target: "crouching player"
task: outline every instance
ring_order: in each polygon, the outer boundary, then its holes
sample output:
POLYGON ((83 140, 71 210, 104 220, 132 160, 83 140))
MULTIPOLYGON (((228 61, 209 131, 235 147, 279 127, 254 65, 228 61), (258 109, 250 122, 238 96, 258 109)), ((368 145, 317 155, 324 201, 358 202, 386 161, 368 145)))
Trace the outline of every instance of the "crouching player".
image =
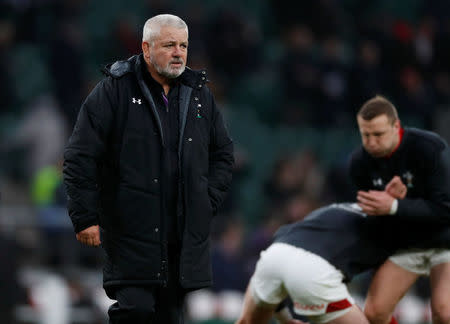
POLYGON ((444 228, 442 233, 436 233, 431 237, 422 237, 417 242, 418 233, 408 233, 411 239, 404 237, 398 238, 398 228, 390 223, 392 218, 386 217, 366 217, 357 204, 334 204, 314 211, 302 221, 281 227, 275 235, 272 245, 266 250, 262 252, 246 292, 243 312, 236 324, 266 324, 274 316, 282 323, 304 323, 290 319, 288 312, 280 306, 288 296, 292 300, 294 312, 308 318, 315 323, 350 324, 369 324, 364 314, 355 304, 347 289, 346 284, 354 275, 378 266, 397 249, 413 245, 426 247, 430 245, 436 247, 450 243, 450 231, 444 228))

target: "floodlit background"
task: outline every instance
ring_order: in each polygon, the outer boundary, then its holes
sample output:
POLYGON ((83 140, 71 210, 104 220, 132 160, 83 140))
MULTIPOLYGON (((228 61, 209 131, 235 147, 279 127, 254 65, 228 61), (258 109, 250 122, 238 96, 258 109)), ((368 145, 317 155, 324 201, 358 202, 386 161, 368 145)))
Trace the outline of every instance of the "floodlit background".
MULTIPOLYGON (((213 227, 213 254, 214 288, 189 295, 186 312, 190 324, 232 324, 240 312, 242 295, 260 251, 269 244, 272 233, 282 224, 302 219, 312 209, 333 201, 349 201, 355 198, 345 170, 349 153, 360 142, 354 116, 362 102, 376 94, 383 94, 394 102, 404 124, 436 131, 449 141, 450 134, 450 2, 446 0, 324 0, 304 1, 270 0, 153 1, 147 0, 0 0, 0 323, 81 324, 106 324, 105 312, 110 302, 101 289, 101 250, 80 246, 75 239, 65 208, 65 197, 61 184, 62 151, 73 126, 79 107, 90 90, 102 77, 100 69, 104 65, 140 52, 141 30, 146 19, 158 13, 173 13, 183 18, 189 26, 190 38, 188 65, 193 68, 207 68, 210 84, 236 144, 236 168, 231 193, 213 227)), ((418 283, 396 310, 401 324, 430 323, 428 279, 418 283)), ((361 306, 371 274, 358 276, 351 287, 361 306)))

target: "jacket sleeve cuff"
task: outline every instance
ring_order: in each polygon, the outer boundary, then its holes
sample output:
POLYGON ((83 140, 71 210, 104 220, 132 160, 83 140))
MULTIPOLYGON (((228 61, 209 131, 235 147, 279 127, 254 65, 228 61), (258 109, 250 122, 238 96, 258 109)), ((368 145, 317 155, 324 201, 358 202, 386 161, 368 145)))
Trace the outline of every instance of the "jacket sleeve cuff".
POLYGON ((83 220, 81 220, 73 221, 73 224, 75 232, 78 233, 83 230, 91 226, 98 225, 98 220, 96 216, 91 216, 89 217, 83 218, 83 220))

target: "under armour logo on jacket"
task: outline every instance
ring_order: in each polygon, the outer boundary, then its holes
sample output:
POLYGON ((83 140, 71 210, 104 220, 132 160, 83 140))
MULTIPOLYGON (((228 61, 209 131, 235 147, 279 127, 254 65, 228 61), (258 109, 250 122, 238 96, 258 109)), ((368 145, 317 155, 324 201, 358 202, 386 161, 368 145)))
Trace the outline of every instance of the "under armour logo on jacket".
POLYGON ((141 99, 136 99, 134 96, 132 99, 132 103, 138 103, 136 104, 141 105, 142 104, 141 99))

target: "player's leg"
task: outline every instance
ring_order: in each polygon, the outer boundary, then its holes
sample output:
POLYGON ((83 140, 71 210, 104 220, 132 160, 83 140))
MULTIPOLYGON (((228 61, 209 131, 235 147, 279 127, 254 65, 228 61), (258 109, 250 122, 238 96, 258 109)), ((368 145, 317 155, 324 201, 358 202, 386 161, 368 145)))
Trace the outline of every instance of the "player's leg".
POLYGON ((364 313, 371 324, 389 324, 391 320, 392 314, 397 304, 400 300, 419 277, 419 274, 411 272, 400 266, 388 259, 377 271, 374 276, 370 285, 365 304, 364 313))
POLYGON ((251 290, 251 283, 250 283, 245 294, 244 303, 243 309, 241 315, 236 324, 264 324, 269 323, 274 313, 275 309, 278 305, 269 304, 257 299, 254 295, 251 290))
POLYGON ((353 304, 349 311, 344 314, 341 316, 331 321, 327 322, 327 324, 346 324, 350 323, 355 324, 370 324, 368 320, 365 316, 363 312, 358 306, 354 305, 353 304))
POLYGON ((272 244, 269 248, 261 253, 261 256, 257 263, 255 271, 251 279, 246 292, 244 300, 244 306, 240 317, 236 324, 260 324, 268 323, 272 317, 277 306, 287 297, 287 293, 284 287, 282 279, 282 272, 285 267, 281 266, 289 261, 291 247, 284 244, 272 244))
MULTIPOLYGON (((447 260, 446 262, 437 264, 432 266, 430 273, 431 293, 431 303, 433 322, 435 324, 450 324, 450 302, 449 304, 450 296, 450 261, 447 260)), ((448 252, 443 253, 442 256, 443 258, 445 255, 449 256, 450 252, 446 251, 448 252)))

